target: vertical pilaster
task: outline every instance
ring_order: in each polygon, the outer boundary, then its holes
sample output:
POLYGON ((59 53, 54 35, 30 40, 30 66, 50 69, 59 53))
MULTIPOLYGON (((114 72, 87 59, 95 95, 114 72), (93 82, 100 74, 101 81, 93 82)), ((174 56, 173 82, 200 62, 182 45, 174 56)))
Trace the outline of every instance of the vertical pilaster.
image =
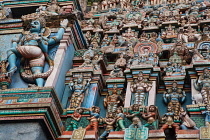
POLYGON ((156 81, 152 81, 152 87, 150 91, 149 90, 148 101, 148 106, 153 105, 155 105, 156 95, 156 81))
POLYGON ((63 64, 64 58, 67 48, 71 42, 70 39, 70 34, 68 29, 67 29, 63 36, 63 38, 60 42, 60 44, 56 53, 54 60, 54 68, 51 74, 47 79, 45 85, 45 87, 49 87, 50 86, 55 87, 56 84, 58 79, 59 74, 61 70, 63 64))
POLYGON ((125 103, 124 107, 130 107, 131 99, 131 94, 132 94, 130 89, 131 85, 131 82, 128 82, 127 85, 126 94, 125 99, 125 103))

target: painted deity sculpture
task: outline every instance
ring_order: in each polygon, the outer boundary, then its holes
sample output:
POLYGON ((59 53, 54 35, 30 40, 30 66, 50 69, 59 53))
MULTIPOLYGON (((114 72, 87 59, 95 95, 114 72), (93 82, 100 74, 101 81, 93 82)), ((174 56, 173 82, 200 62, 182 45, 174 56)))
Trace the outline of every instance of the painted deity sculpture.
POLYGON ((202 111, 202 114, 205 114, 205 125, 208 126, 210 125, 210 105, 208 105, 210 104, 206 105, 206 109, 203 113, 202 111))
POLYGON ((127 118, 131 118, 132 120, 132 124, 128 127, 131 128, 141 128, 142 126, 142 124, 140 118, 141 113, 140 110, 140 106, 138 104, 134 104, 131 106, 131 110, 128 111, 129 114, 126 115, 127 118))
POLYGON ((148 79, 144 79, 143 74, 141 71, 138 75, 137 79, 135 79, 133 84, 131 86, 131 92, 134 93, 134 104, 145 105, 145 99, 146 93, 150 91, 152 87, 152 83, 148 81, 146 80, 148 79))
POLYGON ((164 114, 163 118, 162 116, 162 121, 165 121, 165 123, 161 128, 160 130, 164 131, 168 128, 174 128, 176 133, 176 135, 179 130, 179 126, 175 123, 174 122, 174 115, 175 117, 173 110, 172 112, 172 107, 168 106, 168 112, 164 114))
POLYGON ((13 38, 12 43, 12 48, 7 52, 9 65, 8 74, 11 75, 17 70, 17 66, 16 63, 17 57, 21 57, 25 60, 21 64, 22 66, 24 62, 28 62, 28 64, 30 68, 32 74, 28 74, 24 69, 25 68, 21 68, 21 74, 22 78, 28 81, 35 81, 37 85, 38 86, 43 87, 44 85, 44 78, 46 78, 49 76, 53 69, 53 61, 48 55, 48 45, 52 45, 60 41, 61 40, 68 23, 67 19, 62 21, 61 23, 61 27, 58 32, 56 36, 49 38, 48 37, 50 34, 48 28, 45 28, 45 23, 46 25, 45 19, 42 17, 32 21, 31 24, 30 32, 27 34, 23 36, 21 36, 20 42, 18 38, 13 38), (45 59, 47 59, 50 66, 49 70, 47 72, 43 73, 44 63, 45 63, 45 59))
POLYGON ((122 57, 124 57, 123 53, 122 55, 121 53, 120 58, 118 58, 115 64, 116 65, 122 67, 124 67, 126 64, 126 59, 122 57))
POLYGON ((106 129, 105 130, 101 135, 99 140, 108 136, 109 133, 114 131, 114 125, 116 121, 115 116, 114 118, 114 113, 112 112, 108 112, 107 115, 107 117, 103 119, 103 121, 106 125, 106 129))
POLYGON ((111 71, 109 76, 111 77, 109 78, 123 77, 123 73, 121 68, 120 68, 116 65, 114 65, 114 69, 111 71))
POLYGON ((90 112, 90 117, 86 118, 90 121, 90 124, 85 128, 86 130, 87 131, 91 129, 92 129, 97 132, 98 130, 98 120, 100 112, 100 108, 95 106, 91 107, 90 109, 88 109, 90 112))
POLYGON ((78 124, 81 118, 84 111, 84 109, 82 108, 77 108, 71 116, 72 120, 70 122, 70 127, 68 128, 67 129, 68 132, 70 129, 71 127, 73 131, 77 129, 78 129, 78 124))
POLYGON ((117 89, 117 85, 115 84, 112 91, 112 95, 110 95, 105 98, 104 99, 104 106, 107 107, 108 112, 116 112, 118 106, 119 107, 121 105, 123 105, 123 100, 121 96, 119 94, 118 96, 117 89))
POLYGON ((195 122, 189 117, 187 113, 184 109, 185 108, 181 107, 180 112, 180 117, 182 121, 182 124, 180 125, 181 129, 186 130, 192 128, 190 129, 194 129, 198 130, 198 128, 196 126, 195 122))
POLYGON ((170 107, 174 113, 174 117, 177 121, 179 118, 179 113, 181 105, 185 100, 186 99, 186 95, 184 91, 181 91, 183 90, 177 87, 177 82, 173 82, 172 87, 173 88, 169 88, 163 95, 164 102, 169 106, 167 107, 170 107))
POLYGON ((208 69, 209 68, 205 68, 203 71, 203 74, 200 75, 198 79, 194 84, 195 88, 200 91, 201 94, 203 99, 203 103, 208 104, 209 104, 210 100, 209 90, 210 80, 210 73, 208 69))
POLYGON ((85 84, 83 77, 81 76, 79 77, 78 77, 77 81, 73 82, 70 82, 69 85, 70 89, 74 92, 73 93, 70 100, 70 104, 69 108, 75 108, 80 107, 84 99, 84 94, 85 92, 88 88, 90 84, 90 80, 92 79, 87 80, 85 84))
POLYGON ((118 131, 123 130, 124 132, 125 128, 125 120, 124 122, 125 115, 123 113, 123 108, 122 107, 118 107, 116 111, 116 116, 117 118, 116 123, 116 127, 115 131, 118 131))
POLYGON ((158 111, 157 113, 157 107, 153 105, 151 105, 149 106, 149 110, 146 114, 142 114, 142 117, 147 120, 147 123, 143 126, 147 127, 151 125, 153 125, 156 130, 157 128, 157 124, 156 123, 157 117, 158 113, 157 115, 158 111))
POLYGON ((3 61, 0 62, 0 86, 2 90, 3 90, 7 89, 12 81, 11 82, 11 78, 8 74, 7 76, 7 62, 3 60, 3 61))

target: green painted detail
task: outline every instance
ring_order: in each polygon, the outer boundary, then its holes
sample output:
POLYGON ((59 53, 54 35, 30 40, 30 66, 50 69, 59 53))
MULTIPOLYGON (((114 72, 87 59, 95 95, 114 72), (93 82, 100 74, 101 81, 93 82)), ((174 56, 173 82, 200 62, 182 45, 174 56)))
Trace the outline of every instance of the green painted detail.
POLYGON ((37 3, 44 2, 49 2, 49 0, 40 0, 38 1, 24 1, 10 2, 5 2, 4 5, 10 5, 23 4, 37 3))
MULTIPOLYGON (((86 128, 85 127, 89 124, 89 120, 88 122, 87 117, 83 117, 79 120, 78 127, 86 128)), ((67 118, 66 123, 66 128, 68 128, 68 130, 72 131, 72 129, 70 123, 72 119, 73 118, 67 118)))
POLYGON ((148 137, 148 128, 144 127, 140 128, 129 128, 125 129, 125 131, 124 140, 146 140, 148 137))
POLYGON ((85 51, 88 51, 86 49, 84 50, 78 50, 74 52, 74 57, 82 57, 85 51))
MULTIPOLYGON (((74 110, 69 110, 65 113, 69 114, 73 114, 74 112, 74 110)), ((87 112, 83 112, 83 115, 91 114, 88 112, 90 111, 85 111, 87 112)))
POLYGON ((191 116, 190 118, 195 122, 197 127, 199 128, 203 126, 205 126, 205 119, 204 115, 200 115, 195 117, 191 116))
POLYGON ((36 111, 34 110, 29 110, 25 111, 21 110, 8 110, 0 111, 0 115, 6 115, 21 114, 32 114, 43 113, 47 112, 47 109, 41 109, 37 110, 36 111))
POLYGON ((51 125, 53 130, 54 130, 54 132, 56 135, 57 138, 59 136, 53 122, 49 114, 49 112, 46 112, 46 115, 51 125))
POLYGON ((49 93, 43 93, 41 94, 14 94, 0 95, 2 97, 19 97, 18 101, 19 100, 27 99, 42 98, 50 98, 51 96, 51 94, 49 93))
POLYGON ((71 1, 75 1, 73 0, 58 0, 58 2, 62 2, 71 1))

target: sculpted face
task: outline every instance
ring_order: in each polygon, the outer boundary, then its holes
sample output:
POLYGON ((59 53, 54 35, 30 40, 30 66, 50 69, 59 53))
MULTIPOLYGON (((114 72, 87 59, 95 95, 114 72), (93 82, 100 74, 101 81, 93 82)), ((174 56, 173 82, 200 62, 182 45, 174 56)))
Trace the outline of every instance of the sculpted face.
POLYGON ((41 24, 40 21, 36 20, 35 20, 31 22, 31 25, 30 32, 40 32, 41 28, 41 24))
POLYGON ((177 83, 175 81, 172 85, 173 88, 177 87, 177 83))
POLYGON ((111 117, 109 118, 113 117, 113 113, 111 112, 109 112, 108 115, 108 117, 111 117))
POLYGON ((139 111, 139 106, 137 105, 133 105, 133 110, 135 111, 139 111))
POLYGON ((95 108, 95 113, 100 113, 100 108, 95 108))
POLYGON ((152 105, 151 105, 149 109, 150 112, 154 112, 156 109, 156 107, 152 105))

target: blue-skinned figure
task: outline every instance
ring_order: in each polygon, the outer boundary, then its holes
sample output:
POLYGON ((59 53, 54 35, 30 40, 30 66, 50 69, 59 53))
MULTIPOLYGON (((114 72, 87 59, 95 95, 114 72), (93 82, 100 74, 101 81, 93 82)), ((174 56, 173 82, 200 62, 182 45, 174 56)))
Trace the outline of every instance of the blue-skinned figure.
POLYGON ((55 44, 61 40, 66 28, 68 23, 67 19, 63 20, 60 24, 61 28, 58 31, 57 35, 53 37, 49 38, 50 32, 48 28, 45 28, 46 20, 42 17, 31 22, 31 27, 28 34, 24 35, 21 35, 21 39, 17 38, 16 37, 12 39, 12 47, 7 53, 8 63, 9 61, 8 75, 12 76, 15 71, 17 70, 16 61, 18 57, 22 58, 21 61, 21 66, 22 66, 27 62, 29 69, 32 73, 28 73, 25 69, 21 67, 20 70, 22 78, 27 81, 35 81, 36 85, 40 87, 44 87, 44 78, 46 78, 49 76, 53 69, 53 61, 48 55, 48 46, 51 45, 55 44), (49 68, 47 72, 43 73, 43 69, 45 64, 45 58, 48 62, 50 67, 49 68))

